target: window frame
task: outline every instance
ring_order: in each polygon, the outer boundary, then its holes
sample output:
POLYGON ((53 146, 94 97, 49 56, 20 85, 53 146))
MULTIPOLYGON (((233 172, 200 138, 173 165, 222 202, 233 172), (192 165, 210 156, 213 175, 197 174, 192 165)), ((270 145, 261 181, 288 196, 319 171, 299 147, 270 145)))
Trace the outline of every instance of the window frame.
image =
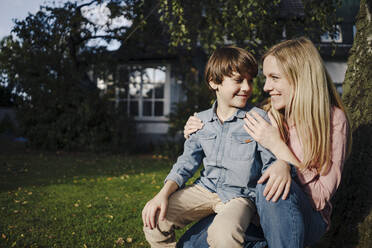
MULTIPOLYGON (((165 67, 165 72, 164 93, 163 98, 158 99, 154 98, 147 100, 140 94, 139 98, 135 98, 138 102, 138 116, 132 116, 135 121, 148 122, 148 121, 153 122, 163 122, 169 120, 168 116, 170 112, 170 101, 171 79, 171 65, 166 63, 158 63, 155 62, 151 63, 131 63, 119 65, 116 70, 115 80, 116 84, 115 89, 115 98, 113 99, 115 102, 115 107, 119 109, 119 103, 123 101, 129 102, 131 100, 128 98, 120 98, 120 87, 117 86, 121 84, 116 80, 119 80, 119 71, 121 67, 134 67, 138 66, 142 69, 148 68, 165 67), (163 103, 163 116, 143 116, 143 108, 144 102, 152 102, 151 107, 156 108, 153 106, 157 100, 162 101, 163 103)), ((144 83, 141 78, 140 86, 141 92, 144 83)), ((155 115, 155 109, 153 113, 155 115)))

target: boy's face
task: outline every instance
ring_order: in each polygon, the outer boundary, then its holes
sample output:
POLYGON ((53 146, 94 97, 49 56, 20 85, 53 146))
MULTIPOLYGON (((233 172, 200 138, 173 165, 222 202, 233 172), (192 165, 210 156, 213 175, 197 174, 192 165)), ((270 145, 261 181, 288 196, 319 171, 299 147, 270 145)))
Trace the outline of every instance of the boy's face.
POLYGON ((252 92, 252 77, 248 74, 245 78, 235 71, 231 77, 225 76, 221 84, 215 84, 213 81, 209 82, 210 86, 215 90, 217 98, 218 106, 226 108, 232 108, 236 109, 239 108, 243 108, 246 104, 246 103, 252 92))

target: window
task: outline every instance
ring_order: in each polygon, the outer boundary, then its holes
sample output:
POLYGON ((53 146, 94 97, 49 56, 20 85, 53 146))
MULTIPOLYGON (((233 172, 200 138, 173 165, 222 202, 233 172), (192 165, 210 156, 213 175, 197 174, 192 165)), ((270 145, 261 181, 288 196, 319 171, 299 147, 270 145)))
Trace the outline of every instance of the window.
POLYGON ((328 33, 330 32, 326 32, 319 38, 321 38, 321 42, 328 43, 334 42, 337 43, 342 43, 343 41, 341 29, 340 25, 336 25, 336 31, 334 35, 334 37, 330 37, 332 36, 328 33))
POLYGON ((168 112, 166 109, 168 100, 166 96, 167 86, 167 66, 152 66, 130 65, 126 65, 118 68, 115 86, 115 106, 121 108, 126 113, 132 116, 146 119, 147 118, 153 119, 155 118, 164 117, 168 112))

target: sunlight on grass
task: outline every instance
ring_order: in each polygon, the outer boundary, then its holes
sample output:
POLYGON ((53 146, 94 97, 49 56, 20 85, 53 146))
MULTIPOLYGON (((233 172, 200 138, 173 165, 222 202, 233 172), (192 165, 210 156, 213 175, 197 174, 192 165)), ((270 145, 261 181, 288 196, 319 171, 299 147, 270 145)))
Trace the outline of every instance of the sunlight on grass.
POLYGON ((173 164, 171 160, 148 156, 99 156, 91 154, 28 154, 20 156, 0 156, 0 176, 0 203, 1 219, 0 228, 1 232, 0 247, 148 247, 142 232, 141 210, 144 205, 161 187, 164 179, 173 164))

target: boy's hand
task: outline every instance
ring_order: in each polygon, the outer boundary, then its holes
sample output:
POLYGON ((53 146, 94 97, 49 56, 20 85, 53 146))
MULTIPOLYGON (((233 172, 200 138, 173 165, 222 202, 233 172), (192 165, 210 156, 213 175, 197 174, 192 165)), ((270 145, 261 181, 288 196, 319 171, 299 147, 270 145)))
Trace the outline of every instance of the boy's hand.
POLYGON ((203 127, 204 124, 203 123, 200 119, 196 117, 196 113, 194 113, 194 115, 189 117, 189 118, 186 123, 184 127, 184 135, 185 139, 188 139, 191 134, 199 130, 203 127))
POLYGON ((290 166, 285 161, 281 160, 277 160, 266 170, 257 183, 261 184, 268 180, 264 190, 263 194, 266 198, 267 201, 272 200, 272 202, 276 202, 282 194, 282 199, 285 200, 289 193, 291 183, 290 166))
POLYGON ((159 217, 161 221, 165 219, 168 203, 168 196, 167 196, 161 192, 159 192, 154 198, 147 202, 142 212, 142 216, 143 222, 145 227, 149 227, 151 229, 155 228, 157 224, 158 220, 159 217), (159 213, 160 210, 160 215, 159 213))

